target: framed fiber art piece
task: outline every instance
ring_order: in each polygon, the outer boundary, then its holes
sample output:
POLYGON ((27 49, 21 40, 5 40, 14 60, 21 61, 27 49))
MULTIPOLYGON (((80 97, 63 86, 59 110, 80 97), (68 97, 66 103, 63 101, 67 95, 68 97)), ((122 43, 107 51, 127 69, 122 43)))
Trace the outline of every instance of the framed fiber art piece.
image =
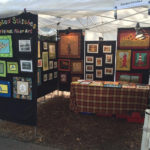
POLYGON ((33 72, 33 69, 32 60, 20 60, 21 73, 22 72, 33 72))
POLYGON ((116 70, 125 71, 130 71, 131 56, 131 50, 117 50, 117 54, 116 65, 116 70))
POLYGON ((103 76, 103 70, 101 69, 96 69, 96 78, 102 78, 103 76))
POLYGON ((102 66, 102 57, 98 57, 100 58, 96 58, 96 67, 102 66))
POLYGON ((83 72, 83 61, 81 60, 72 60, 71 63, 71 73, 74 74, 82 74, 83 72))
POLYGON ((45 83, 48 79, 48 74, 43 74, 43 80, 45 83))
POLYGON ((68 82, 68 78, 67 73, 62 73, 61 71, 60 76, 60 82, 63 83, 67 83, 68 82))
POLYGON ((103 45, 103 53, 111 53, 112 51, 112 46, 110 45, 103 45))
POLYGON ((19 40, 19 52, 31 52, 31 40, 19 40))
POLYGON ((93 74, 86 74, 86 80, 93 80, 93 74))
POLYGON ((42 59, 38 59, 38 63, 37 67, 42 67, 42 59))
POLYGON ((132 67, 134 69, 149 69, 150 65, 150 51, 133 51, 132 67))
POLYGON ((58 59, 58 70, 61 71, 70 71, 70 59, 58 59))
POLYGON ((142 83, 142 73, 132 73, 120 72, 116 72, 116 81, 122 81, 129 82, 138 83, 142 83))
POLYGON ((12 39, 10 35, 6 35, 4 36, 0 36, 0 57, 13 57, 12 41, 12 39))
POLYGON ((53 61, 49 61, 49 68, 50 70, 54 68, 53 63, 53 61))
POLYGON ((42 56, 43 66, 43 71, 47 71, 49 69, 48 56, 48 52, 42 52, 42 56))
POLYGON ((13 97, 17 99, 19 99, 32 100, 32 78, 17 77, 13 77, 13 97))
POLYGON ((18 62, 7 62, 7 73, 18 74, 18 62))
MULTIPOLYGON (((136 33, 135 29, 131 28, 133 29, 129 28, 131 29, 119 29, 118 32, 118 49, 148 49, 150 46, 150 37, 147 33, 147 35, 145 35, 145 39, 142 40, 140 39, 135 38, 136 34, 136 33)), ((142 29, 146 31, 143 32, 149 33, 149 29, 142 29)))
POLYGON ((54 71, 54 78, 57 78, 58 74, 57 70, 55 73, 54 71))
POLYGON ((98 44, 87 44, 87 53, 98 53, 98 44))
POLYGON ((80 53, 81 45, 80 47, 81 37, 81 33, 75 33, 72 32, 68 34, 64 33, 60 33, 60 40, 58 44, 58 57, 61 58, 80 58, 80 53))
POLYGON ((105 68, 105 69, 104 72, 105 70, 105 75, 113 75, 113 68, 105 68))
POLYGON ((86 71, 89 72, 93 72, 94 70, 94 66, 92 65, 86 65, 86 71))
POLYGON ((43 49, 46 50, 48 49, 48 43, 47 42, 43 42, 43 49))
POLYGON ((86 63, 94 63, 94 57, 92 56, 86 56, 86 63))
POLYGON ((53 78, 53 73, 49 73, 48 76, 49 74, 49 78, 47 79, 52 80, 53 78))
POLYGON ((6 77, 6 61, 4 61, 0 60, 0 77, 6 77))
POLYGON ((0 79, 0 97, 11 97, 11 91, 10 82, 6 81, 1 81, 0 79))
POLYGON ((112 54, 106 54, 105 57, 105 63, 108 64, 112 64, 113 60, 112 62, 113 56, 112 54))
POLYGON ((57 61, 54 61, 54 69, 58 68, 57 67, 57 61))
POLYGON ((55 43, 49 43, 49 59, 55 59, 56 57, 56 47, 55 43))

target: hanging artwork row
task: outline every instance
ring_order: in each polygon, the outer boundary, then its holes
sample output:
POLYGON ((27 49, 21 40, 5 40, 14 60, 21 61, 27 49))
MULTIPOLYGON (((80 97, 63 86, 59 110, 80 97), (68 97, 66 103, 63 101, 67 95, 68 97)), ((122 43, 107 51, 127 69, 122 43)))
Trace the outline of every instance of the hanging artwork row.
POLYGON ((88 80, 108 80, 112 81, 114 80, 114 76, 115 58, 115 54, 116 42, 114 41, 88 41, 87 43, 86 41, 85 56, 85 79, 88 80))

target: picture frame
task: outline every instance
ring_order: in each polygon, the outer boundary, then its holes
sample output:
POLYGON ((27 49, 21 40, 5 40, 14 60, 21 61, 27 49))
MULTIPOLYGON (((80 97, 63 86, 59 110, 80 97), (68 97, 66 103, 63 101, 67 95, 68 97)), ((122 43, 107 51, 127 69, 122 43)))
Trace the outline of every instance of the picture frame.
POLYGON ((48 50, 48 43, 47 42, 43 42, 43 50, 48 50))
POLYGON ((54 61, 54 69, 57 69, 57 61, 54 61))
POLYGON ((117 50, 117 54, 116 65, 116 70, 125 71, 130 71, 130 69, 131 65, 130 67, 131 61, 131 50, 117 50))
POLYGON ((100 58, 96 58, 96 67, 101 67, 103 65, 102 58, 103 57, 98 57, 100 58))
POLYGON ((43 82, 46 82, 48 79, 48 74, 43 74, 43 82))
POLYGON ((105 75, 113 75, 113 68, 111 66, 110 68, 106 67, 105 70, 105 75))
POLYGON ((94 66, 92 65, 86 65, 86 72, 93 72, 94 70, 94 66))
POLYGON ((11 97, 11 87, 10 82, 6 81, 4 81, 0 80, 0 90, 1 88, 0 93, 0 97, 7 97, 7 98, 11 97))
POLYGON ((86 63, 94 63, 94 57, 92 56, 86 56, 86 63))
POLYGON ((63 83, 67 83, 68 82, 67 73, 61 72, 60 75, 60 82, 63 83))
POLYGON ((28 100, 32 100, 32 78, 26 77, 27 78, 23 77, 13 77, 13 98, 18 99, 28 100))
POLYGON ((58 72, 56 70, 54 73, 54 79, 58 77, 58 72))
POLYGON ((43 65, 43 71, 47 71, 49 69, 48 56, 48 52, 42 52, 42 59, 43 63, 42 61, 43 65))
POLYGON ((80 58, 81 44, 81 33, 79 32, 71 32, 68 34, 64 33, 60 33, 59 35, 60 39, 58 45, 58 57, 61 58, 80 58))
POLYGON ((49 69, 52 70, 54 68, 53 63, 53 61, 49 61, 49 69))
POLYGON ((113 60, 113 54, 106 54, 105 57, 105 64, 112 64, 113 60))
POLYGON ((116 81, 122 81, 136 83, 142 83, 142 73, 134 73, 120 72, 116 72, 116 81))
POLYGON ((81 60, 72 60, 71 63, 71 73, 74 74, 82 74, 83 72, 83 61, 81 60))
POLYGON ((53 73, 49 73, 49 80, 52 80, 53 78, 53 73))
POLYGON ((18 62, 7 62, 7 73, 14 74, 18 74, 18 62))
POLYGON ((19 52, 31 52, 31 40, 23 39, 24 40, 19 40, 19 52))
POLYGON ((6 61, 0 60, 0 77, 6 77, 6 61))
POLYGON ((110 45, 103 45, 103 53, 111 53, 112 51, 112 46, 110 45))
POLYGON ((96 69, 96 78, 103 78, 103 70, 101 69, 96 69))
POLYGON ((54 43, 49 43, 49 59, 56 59, 56 44, 54 43))
POLYGON ((42 59, 38 59, 38 63, 37 67, 42 67, 42 59))
POLYGON ((40 45, 40 41, 38 41, 38 58, 41 58, 41 50, 40 45))
POLYGON ((33 72, 33 69, 32 60, 20 60, 21 73, 22 72, 33 72))
POLYGON ((0 57, 13 57, 13 52, 12 43, 12 39, 10 35, 0 35, 0 46, 1 44, 0 51, 0 57))
POLYGON ((98 44, 87 44, 87 53, 98 53, 98 46, 99 48, 98 44))
POLYGON ((86 74, 86 80, 93 80, 93 74, 86 74))
POLYGON ((132 55, 133 54, 132 64, 132 68, 135 69, 149 69, 150 65, 150 52, 148 51, 133 51, 132 55))
MULTIPOLYGON (((140 49, 148 49, 150 45, 150 37, 149 35, 145 35, 145 39, 138 39, 135 37, 136 33, 135 29, 134 28, 122 29, 124 28, 120 29, 119 28, 118 33, 117 41, 118 47, 117 45, 118 49, 137 49, 135 50, 140 49)), ((144 29, 142 30, 146 33, 149 33, 149 29, 144 29)))
POLYGON ((82 75, 71 75, 71 82, 75 82, 82 79, 82 75))
POLYGON ((71 63, 70 64, 70 59, 58 59, 58 70, 61 71, 70 71, 70 67, 71 63))
POLYGON ((37 73, 37 84, 39 87, 42 83, 41 78, 41 68, 38 68, 37 73))

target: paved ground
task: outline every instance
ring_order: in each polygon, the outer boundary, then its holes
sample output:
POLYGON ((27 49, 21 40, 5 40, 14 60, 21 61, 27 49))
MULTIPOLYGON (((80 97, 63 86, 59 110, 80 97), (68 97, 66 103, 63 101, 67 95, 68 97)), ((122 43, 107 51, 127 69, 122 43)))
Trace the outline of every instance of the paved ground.
POLYGON ((0 137, 0 150, 61 150, 59 149, 58 149, 47 147, 34 144, 31 143, 27 143, 21 142, 7 138, 4 138, 0 137))

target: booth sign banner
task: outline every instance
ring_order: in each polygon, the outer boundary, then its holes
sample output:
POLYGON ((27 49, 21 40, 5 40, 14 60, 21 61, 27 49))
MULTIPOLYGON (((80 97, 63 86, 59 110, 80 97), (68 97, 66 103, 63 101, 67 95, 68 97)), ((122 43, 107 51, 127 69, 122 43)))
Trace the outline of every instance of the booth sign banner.
POLYGON ((123 0, 125 1, 119 0, 115 0, 115 8, 119 9, 126 8, 138 7, 139 6, 148 5, 149 4, 149 0, 123 0))

